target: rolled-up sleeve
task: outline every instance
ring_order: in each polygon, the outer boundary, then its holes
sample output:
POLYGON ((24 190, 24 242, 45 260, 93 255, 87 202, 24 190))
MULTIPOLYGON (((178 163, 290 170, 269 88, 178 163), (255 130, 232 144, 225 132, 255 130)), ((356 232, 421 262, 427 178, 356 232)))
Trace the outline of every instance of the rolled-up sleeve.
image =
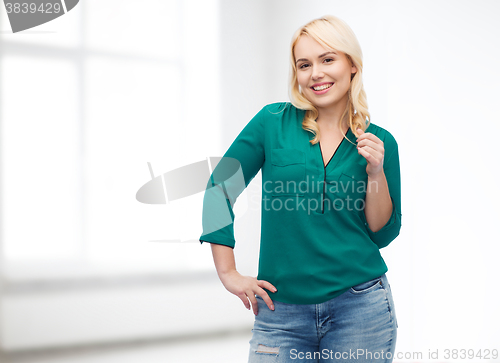
POLYGON ((381 229, 374 233, 369 227, 364 213, 362 213, 363 220, 367 231, 371 239, 379 248, 383 248, 390 244, 399 234, 402 224, 401 201, 401 184, 400 167, 398 145, 396 141, 391 135, 387 142, 384 142, 391 151, 390 155, 384 160, 384 172, 387 181, 389 192, 392 202, 392 213, 388 221, 381 229))
POLYGON ((265 106, 252 118, 235 139, 213 171, 208 181, 203 200, 202 221, 203 233, 199 239, 200 243, 206 242, 224 245, 234 248, 235 244, 234 231, 234 218, 233 207, 238 197, 253 179, 263 165, 265 158, 265 116, 268 111, 265 106))

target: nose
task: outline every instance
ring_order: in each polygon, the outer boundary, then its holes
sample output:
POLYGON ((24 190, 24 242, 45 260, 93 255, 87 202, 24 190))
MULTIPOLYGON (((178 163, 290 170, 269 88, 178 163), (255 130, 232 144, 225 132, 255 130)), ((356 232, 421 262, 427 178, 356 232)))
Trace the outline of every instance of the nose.
POLYGON ((312 67, 312 79, 315 81, 324 77, 324 73, 323 72, 320 68, 321 67, 315 66, 317 67, 312 67))

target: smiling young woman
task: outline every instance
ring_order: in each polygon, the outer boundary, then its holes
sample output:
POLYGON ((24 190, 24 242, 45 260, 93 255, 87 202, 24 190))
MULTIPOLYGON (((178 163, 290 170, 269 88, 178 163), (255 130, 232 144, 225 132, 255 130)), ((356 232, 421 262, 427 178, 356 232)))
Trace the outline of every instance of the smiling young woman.
POLYGON ((248 309, 253 308, 255 319, 249 354, 249 362, 293 362, 305 359, 309 362, 343 361, 370 362, 392 362, 397 334, 397 320, 391 289, 386 274, 388 270, 379 250, 390 244, 399 234, 401 226, 401 194, 398 144, 390 132, 371 122, 362 81, 363 62, 361 49, 355 35, 346 23, 334 16, 326 16, 310 22, 297 30, 292 39, 290 50, 290 102, 279 102, 264 106, 238 135, 214 170, 207 184, 203 207, 203 232, 199 242, 210 242, 218 276, 227 290, 239 297, 248 309), (262 170, 262 219, 258 277, 243 276, 236 270, 233 249, 235 245, 232 207, 237 198, 260 170, 262 170))

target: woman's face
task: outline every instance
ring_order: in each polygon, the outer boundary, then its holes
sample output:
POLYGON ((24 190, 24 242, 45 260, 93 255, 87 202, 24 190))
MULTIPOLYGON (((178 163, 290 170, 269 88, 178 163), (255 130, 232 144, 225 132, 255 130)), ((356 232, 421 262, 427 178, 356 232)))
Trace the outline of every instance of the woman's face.
POLYGON ((294 53, 297 71, 297 78, 302 93, 318 110, 339 107, 344 108, 348 97, 347 93, 350 87, 352 73, 356 73, 357 69, 349 60, 343 52, 325 48, 308 35, 301 35, 294 49, 294 53))

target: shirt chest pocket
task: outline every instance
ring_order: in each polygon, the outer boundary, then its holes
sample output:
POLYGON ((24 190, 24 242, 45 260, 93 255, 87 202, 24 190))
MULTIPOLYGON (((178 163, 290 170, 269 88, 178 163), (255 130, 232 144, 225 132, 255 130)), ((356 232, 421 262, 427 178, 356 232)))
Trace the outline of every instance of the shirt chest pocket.
POLYGON ((368 176, 364 170, 354 170, 352 171, 342 171, 338 176, 327 182, 327 192, 337 206, 342 206, 342 207, 352 211, 362 211, 365 206, 365 202, 367 187, 368 176))
POLYGON ((304 196, 306 175, 305 154, 303 151, 295 149, 272 149, 271 156, 271 161, 272 167, 271 174, 271 178, 273 182, 272 196, 304 196))

